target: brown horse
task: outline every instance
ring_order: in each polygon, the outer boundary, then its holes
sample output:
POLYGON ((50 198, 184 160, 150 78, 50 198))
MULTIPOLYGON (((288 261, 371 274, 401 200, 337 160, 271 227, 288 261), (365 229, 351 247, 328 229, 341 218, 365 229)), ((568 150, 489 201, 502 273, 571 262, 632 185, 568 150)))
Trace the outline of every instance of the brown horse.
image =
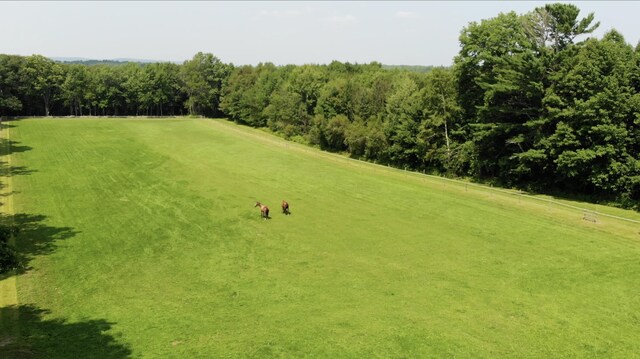
POLYGON ((269 208, 265 205, 261 204, 260 202, 256 202, 255 206, 253 207, 258 207, 259 205, 261 212, 261 218, 268 219, 269 219, 269 208))
POLYGON ((287 203, 284 199, 282 202, 282 213, 284 213, 286 215, 290 215, 289 206, 288 201, 287 203))

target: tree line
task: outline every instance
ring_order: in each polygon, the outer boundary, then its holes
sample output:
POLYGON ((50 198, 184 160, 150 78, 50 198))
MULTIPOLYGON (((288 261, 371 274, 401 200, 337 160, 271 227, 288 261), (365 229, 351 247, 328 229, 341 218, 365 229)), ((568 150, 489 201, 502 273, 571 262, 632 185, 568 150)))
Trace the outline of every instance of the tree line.
POLYGON ((575 4, 549 4, 522 15, 512 12, 469 24, 460 33, 460 50, 451 68, 434 67, 422 72, 400 67, 392 68, 377 63, 353 64, 335 61, 327 65, 277 66, 270 63, 241 66, 223 63, 213 55, 200 53, 181 65, 166 63, 86 66, 59 64, 38 55, 27 57, 0 55, 0 115, 183 115, 225 116, 244 125, 268 128, 282 136, 361 159, 414 170, 472 178, 524 189, 584 196, 612 201, 621 206, 638 208, 640 197, 640 48, 629 45, 620 33, 612 29, 600 39, 586 37, 599 26, 591 13, 582 19, 575 4))
POLYGON ((85 116, 133 116, 144 115, 151 116, 182 115, 223 116, 218 107, 221 87, 234 66, 222 62, 212 54, 199 53, 181 65, 170 63, 148 63, 102 64, 92 65, 59 63, 40 55, 25 56, 7 55, 0 55, 0 116, 85 116))

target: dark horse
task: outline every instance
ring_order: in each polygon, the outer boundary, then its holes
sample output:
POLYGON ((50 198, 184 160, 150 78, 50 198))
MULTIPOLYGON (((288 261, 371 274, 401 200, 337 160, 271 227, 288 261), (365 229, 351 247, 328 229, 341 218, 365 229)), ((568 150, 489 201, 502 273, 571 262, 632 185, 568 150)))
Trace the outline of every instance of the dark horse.
POLYGON ((288 201, 287 203, 284 199, 282 202, 282 213, 284 213, 286 215, 290 215, 289 206, 288 201))
POLYGON ((261 212, 261 218, 268 219, 269 219, 269 208, 265 205, 261 204, 260 202, 256 202, 255 206, 253 207, 258 207, 259 205, 261 212))

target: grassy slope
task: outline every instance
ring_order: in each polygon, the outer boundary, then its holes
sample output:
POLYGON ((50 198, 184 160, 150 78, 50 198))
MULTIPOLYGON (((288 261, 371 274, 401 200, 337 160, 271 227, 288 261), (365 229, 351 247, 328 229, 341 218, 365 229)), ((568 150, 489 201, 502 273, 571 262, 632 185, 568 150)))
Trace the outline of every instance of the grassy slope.
MULTIPOLYGON (((34 149, 13 154, 14 165, 22 165, 35 172, 13 176, 15 211, 45 216, 40 241, 71 233, 69 238, 52 241, 53 248, 29 262, 33 269, 18 278, 19 301, 52 311, 43 318, 80 324, 101 319, 109 323, 106 332, 138 356, 313 356, 342 357, 447 355, 489 357, 617 355, 623 358, 640 351, 640 295, 640 238, 634 225, 604 220, 595 224, 582 221, 579 213, 522 199, 440 183, 397 171, 378 169, 303 150, 255 132, 208 120, 129 121, 125 120, 28 120, 13 123, 12 138, 34 149), (271 205, 273 220, 261 221, 255 200, 271 205), (282 199, 290 200, 293 216, 282 217, 277 206, 282 199)), ((62 347, 52 340, 32 340, 31 351, 61 357, 99 350, 100 341, 62 347)), ((18 238, 26 249, 47 247, 18 238)))

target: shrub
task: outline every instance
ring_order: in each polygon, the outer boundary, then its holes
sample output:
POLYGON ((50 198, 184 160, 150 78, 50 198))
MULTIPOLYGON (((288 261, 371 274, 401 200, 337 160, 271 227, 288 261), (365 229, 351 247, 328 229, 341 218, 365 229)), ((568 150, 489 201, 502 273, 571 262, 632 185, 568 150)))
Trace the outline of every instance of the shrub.
POLYGON ((12 270, 17 269, 19 265, 18 255, 14 248, 8 244, 8 241, 11 236, 17 233, 17 228, 12 226, 0 225, 0 274, 5 273, 12 270))

